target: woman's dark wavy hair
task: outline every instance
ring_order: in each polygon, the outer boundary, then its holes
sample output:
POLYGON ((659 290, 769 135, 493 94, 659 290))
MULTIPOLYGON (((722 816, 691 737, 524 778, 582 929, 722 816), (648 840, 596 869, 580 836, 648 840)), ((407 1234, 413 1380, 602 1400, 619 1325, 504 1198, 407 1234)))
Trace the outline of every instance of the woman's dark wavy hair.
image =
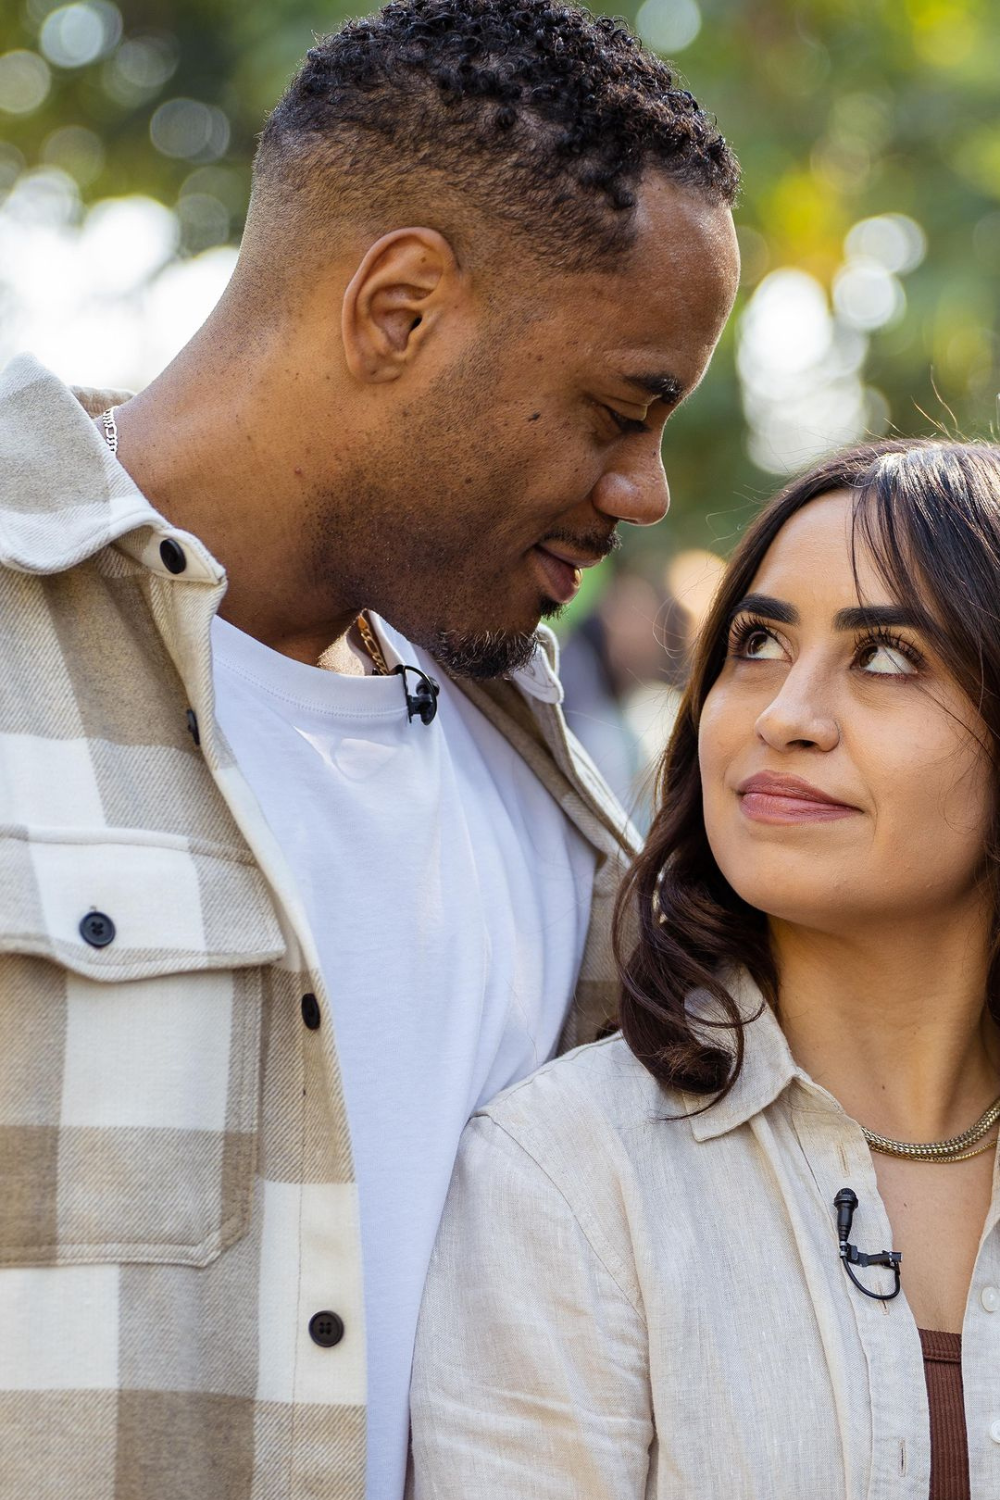
MULTIPOLYGON (((696 1094, 723 1097, 736 1081, 743 1063, 745 1023, 725 981, 726 972, 745 967, 770 1005, 777 1007, 778 980, 765 914, 742 900, 723 877, 710 850, 704 822, 698 747, 700 712, 725 660, 729 623, 771 544, 789 518, 815 498, 845 488, 854 494, 853 548, 870 554, 891 595, 917 611, 921 629, 982 717, 986 730, 985 749, 1000 777, 1000 445, 888 439, 839 453, 798 479, 767 504, 744 535, 730 561, 697 646, 691 677, 658 776, 658 811, 645 848, 632 867, 620 893, 615 918, 615 949, 623 988, 619 1015, 623 1034, 635 1056, 661 1083, 696 1094), (684 1000, 696 988, 709 992, 721 1008, 720 1019, 692 1026, 684 1000)), ((992 1014, 1000 1021, 1000 795, 991 826, 985 831, 985 875, 995 911, 987 997, 992 1014)))

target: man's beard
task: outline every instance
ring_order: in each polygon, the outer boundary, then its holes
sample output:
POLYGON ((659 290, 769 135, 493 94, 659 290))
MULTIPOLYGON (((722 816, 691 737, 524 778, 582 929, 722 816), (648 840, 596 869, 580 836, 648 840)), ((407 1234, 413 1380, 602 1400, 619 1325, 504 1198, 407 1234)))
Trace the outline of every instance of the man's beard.
MULTIPOLYGON (((441 628, 426 648, 452 675, 480 680, 507 677, 527 666, 540 642, 537 632, 499 631, 460 632, 441 628)), ((563 607, 549 600, 542 611, 543 617, 550 618, 560 613, 563 607)))
POLYGON ((536 633, 489 631, 470 633, 442 630, 429 645, 431 653, 452 675, 482 680, 508 676, 526 666, 534 653, 538 638, 536 633))

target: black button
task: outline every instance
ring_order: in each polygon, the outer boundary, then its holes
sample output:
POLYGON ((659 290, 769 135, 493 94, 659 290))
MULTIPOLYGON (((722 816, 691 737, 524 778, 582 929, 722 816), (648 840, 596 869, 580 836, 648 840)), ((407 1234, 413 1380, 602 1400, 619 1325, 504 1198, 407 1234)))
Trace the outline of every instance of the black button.
POLYGON ((112 920, 107 915, 93 910, 83 918, 79 925, 79 930, 83 940, 91 946, 99 949, 107 946, 113 941, 116 935, 116 929, 112 920))
POLYGON ((187 727, 190 734, 196 747, 200 746, 200 734, 197 717, 192 709, 187 709, 186 716, 187 727))
POLYGON ((321 1022, 321 1014, 319 1004, 316 997, 313 993, 307 993, 302 996, 301 1004, 302 1018, 306 1027, 312 1030, 319 1029, 321 1022))
POLYGON ((167 538, 161 542, 159 550, 162 562, 169 572, 175 575, 182 573, 186 569, 187 561, 183 548, 172 538, 167 538))
POLYGON ((335 1347, 344 1337, 345 1328, 342 1319, 334 1312, 326 1310, 315 1313, 310 1320, 308 1327, 310 1336, 317 1345, 326 1348, 335 1347))

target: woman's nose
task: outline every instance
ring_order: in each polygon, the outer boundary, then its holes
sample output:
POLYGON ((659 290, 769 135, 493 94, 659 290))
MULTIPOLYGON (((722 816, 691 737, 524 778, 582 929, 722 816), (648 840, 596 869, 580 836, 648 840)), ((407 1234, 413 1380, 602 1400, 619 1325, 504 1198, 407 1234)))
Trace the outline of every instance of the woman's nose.
POLYGON ((836 747, 841 737, 840 726, 830 704, 815 677, 796 673, 794 667, 786 676, 781 688, 758 717, 755 726, 756 733, 769 747, 781 751, 797 748, 814 748, 821 751, 829 751, 836 747))

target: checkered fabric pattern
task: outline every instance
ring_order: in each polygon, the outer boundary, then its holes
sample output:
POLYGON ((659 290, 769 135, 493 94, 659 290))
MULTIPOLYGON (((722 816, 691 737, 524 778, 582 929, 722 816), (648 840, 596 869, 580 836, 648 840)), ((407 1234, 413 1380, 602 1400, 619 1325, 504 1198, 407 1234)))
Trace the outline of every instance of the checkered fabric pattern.
MULTIPOLYGON (((280 852, 214 721, 209 626, 226 587, 223 571, 195 538, 168 526, 137 490, 89 418, 123 393, 71 393, 32 359, 21 356, 0 377, 0 617, 3 643, 0 748, 0 1495, 22 1500, 362 1500, 365 1462, 365 1347, 356 1188, 335 1044, 311 935, 280 852), (343 1337, 324 1348, 309 1335, 312 1315, 329 1309, 343 1322, 343 1337), (316 995, 323 1021, 317 1030, 302 1025, 302 995, 316 995), (184 571, 172 573, 160 552, 165 539, 184 550, 184 571)), ((516 745, 598 853, 593 921, 566 1043, 589 1038, 614 1005, 608 916, 622 861, 634 844, 618 806, 566 731, 557 705, 531 693, 530 684, 467 688, 477 703, 516 745)))

